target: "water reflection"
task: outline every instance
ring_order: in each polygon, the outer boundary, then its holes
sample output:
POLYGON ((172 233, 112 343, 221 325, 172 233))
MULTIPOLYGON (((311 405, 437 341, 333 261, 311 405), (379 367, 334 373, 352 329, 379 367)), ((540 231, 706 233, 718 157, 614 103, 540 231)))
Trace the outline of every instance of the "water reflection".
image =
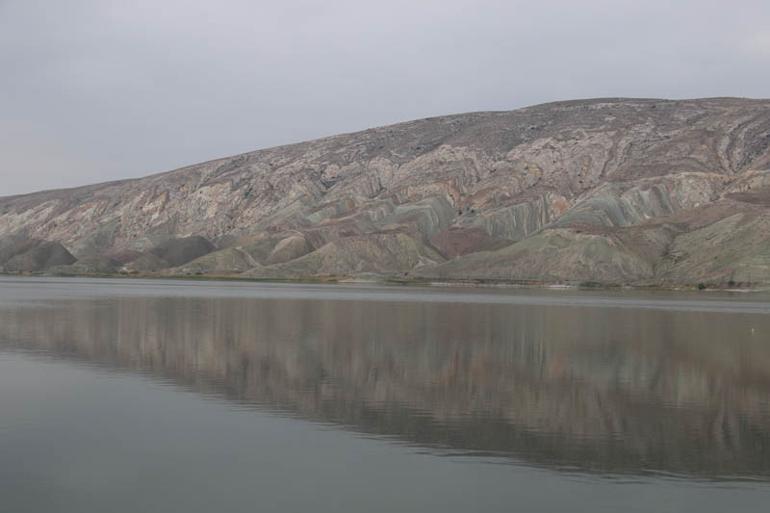
POLYGON ((115 297, 26 303, 0 308, 0 344, 150 373, 203 392, 219 394, 233 400, 285 410, 310 419, 342 425, 351 430, 394 438, 427 447, 497 455, 542 466, 618 473, 667 472, 704 477, 770 477, 770 343, 770 319, 765 315, 492 304, 368 302, 282 299, 146 297, 115 297))

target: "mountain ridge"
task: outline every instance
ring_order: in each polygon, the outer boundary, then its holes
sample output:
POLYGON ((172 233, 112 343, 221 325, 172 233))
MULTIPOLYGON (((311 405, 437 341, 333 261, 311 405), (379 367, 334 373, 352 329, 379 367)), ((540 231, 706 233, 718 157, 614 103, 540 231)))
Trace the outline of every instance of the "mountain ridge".
POLYGON ((762 284, 770 280, 770 100, 719 98, 685 100, 604 98, 555 102, 509 111, 471 112, 410 121, 239 154, 144 177, 0 198, 0 270, 5 272, 104 273, 235 276, 257 278, 369 277, 429 280, 526 281, 549 283, 591 282, 629 285, 762 284), (173 265, 152 252, 159 246, 176 247, 173 265))
POLYGON ((64 192, 109 185, 117 185, 183 171, 192 168, 269 150, 278 150, 308 143, 320 142, 338 137, 349 136, 380 129, 385 129, 419 121, 430 121, 476 114, 481 115, 502 114, 539 107, 566 105, 587 102, 678 102, 734 100, 759 102, 770 101, 770 99, 762 99, 734 96, 717 96, 713 97, 678 99, 668 99, 621 97, 605 97, 564 100, 558 100, 527 106, 512 110, 497 110, 469 111, 400 121, 390 124, 382 125, 299 141, 276 145, 240 153, 236 153, 199 162, 188 164, 169 170, 154 172, 138 177, 126 178, 53 189, 47 189, 0 196, 0 201, 46 193, 64 192))

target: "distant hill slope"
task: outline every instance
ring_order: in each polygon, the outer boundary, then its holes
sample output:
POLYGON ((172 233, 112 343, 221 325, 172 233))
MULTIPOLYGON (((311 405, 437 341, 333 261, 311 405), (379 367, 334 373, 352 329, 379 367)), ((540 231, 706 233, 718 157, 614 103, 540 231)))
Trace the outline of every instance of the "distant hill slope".
POLYGON ((700 100, 602 99, 553 103, 506 112, 473 113, 426 119, 239 155, 134 180, 0 198, 0 271, 13 272, 204 274, 276 278, 339 277, 360 276, 653 285, 736 284, 770 283, 770 100, 717 98, 700 100))

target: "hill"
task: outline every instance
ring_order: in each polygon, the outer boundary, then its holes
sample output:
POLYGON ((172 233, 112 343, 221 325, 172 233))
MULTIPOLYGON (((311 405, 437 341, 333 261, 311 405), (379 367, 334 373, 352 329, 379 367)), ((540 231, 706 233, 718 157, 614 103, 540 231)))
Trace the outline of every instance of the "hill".
POLYGON ((482 280, 653 285, 755 285, 770 282, 770 100, 718 98, 697 100, 603 99, 558 102, 506 112, 482 112, 426 119, 238 155, 140 179, 0 198, 0 271, 18 273, 125 273, 169 275, 205 274, 260 278, 363 277, 438 280, 482 280))

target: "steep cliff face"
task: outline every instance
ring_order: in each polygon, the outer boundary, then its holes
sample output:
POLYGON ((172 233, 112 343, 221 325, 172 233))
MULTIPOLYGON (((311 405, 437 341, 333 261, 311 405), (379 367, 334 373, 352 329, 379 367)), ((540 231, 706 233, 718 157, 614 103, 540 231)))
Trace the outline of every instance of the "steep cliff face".
POLYGON ((0 266, 4 271, 201 273, 272 277, 347 276, 371 274, 447 279, 487 279, 654 284, 770 282, 770 100, 712 99, 682 101, 603 99, 548 104, 509 112, 475 113, 427 119, 240 155, 140 179, 0 199, 0 249, 0 266), (11 249, 31 240, 58 245, 73 258, 37 259, 25 268, 9 262, 19 255, 11 249))

